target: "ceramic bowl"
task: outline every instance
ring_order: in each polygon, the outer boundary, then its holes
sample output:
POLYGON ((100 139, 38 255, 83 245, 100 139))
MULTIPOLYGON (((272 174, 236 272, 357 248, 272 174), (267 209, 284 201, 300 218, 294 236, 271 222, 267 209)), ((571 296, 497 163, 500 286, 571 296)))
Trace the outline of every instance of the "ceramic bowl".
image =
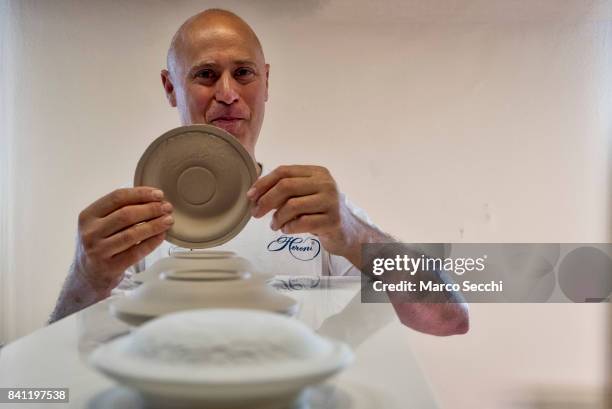
POLYGON ((160 316, 180 311, 198 309, 227 308, 260 310, 289 315, 293 315, 297 312, 298 304, 296 300, 290 297, 280 294, 273 288, 265 283, 272 277, 260 274, 245 274, 223 271, 204 271, 200 270, 177 272, 171 272, 163 279, 146 282, 124 296, 113 301, 110 306, 111 313, 120 319, 132 325, 139 325, 147 321, 160 316), (235 277, 218 277, 232 273, 235 277), (213 274, 212 278, 207 279, 206 275, 213 274), (178 273, 178 278, 174 277, 178 273))
POLYGON ((294 319, 266 312, 226 309, 193 311, 171 314, 143 325, 128 335, 101 346, 89 357, 93 366, 121 384, 137 390, 149 405, 156 407, 192 407, 245 409, 250 408, 271 409, 291 407, 306 387, 323 381, 346 367, 354 358, 348 345, 318 335, 304 324, 294 319))

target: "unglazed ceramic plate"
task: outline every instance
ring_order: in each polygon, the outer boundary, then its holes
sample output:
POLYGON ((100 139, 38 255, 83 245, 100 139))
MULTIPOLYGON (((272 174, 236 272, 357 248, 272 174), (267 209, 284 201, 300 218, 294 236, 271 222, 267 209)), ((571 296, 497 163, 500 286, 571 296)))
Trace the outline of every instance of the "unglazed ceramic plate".
POLYGON ((200 271, 188 272, 182 271, 178 280, 168 276, 164 279, 145 282, 126 295, 113 301, 110 305, 110 310, 113 315, 125 322, 132 325, 139 325, 154 318, 177 312, 198 309, 230 308, 234 309, 259 310, 289 315, 294 315, 298 308, 298 303, 295 299, 281 294, 265 282, 272 277, 260 274, 255 274, 235 279, 220 279, 202 280, 201 276, 207 274, 222 274, 228 272, 200 271), (189 273, 196 275, 192 281, 188 279, 189 273))
MULTIPOLYGON (((284 401, 281 409, 370 409, 374 408, 395 409, 406 409, 406 403, 397 402, 386 391, 376 388, 365 382, 355 382, 344 377, 336 381, 323 383, 319 385, 307 388, 301 399, 288 406, 284 401)), ((162 401, 146 402, 136 390, 120 386, 116 386, 104 390, 91 398, 88 409, 113 409, 117 408, 126 409, 189 409, 200 408, 196 404, 187 402, 183 405, 173 399, 169 404, 162 401)), ((255 409, 250 405, 247 409, 255 409)), ((260 405, 257 409, 262 409, 260 405)))
POLYGON ((228 241, 240 232, 250 218, 250 203, 246 196, 247 191, 257 178, 256 164, 249 154, 235 138, 224 130, 208 125, 190 125, 170 130, 155 140, 146 150, 138 162, 134 179, 134 186, 149 186, 161 189, 164 193, 165 197, 174 207, 174 225, 166 234, 167 240, 182 247, 191 248, 206 248, 220 245, 228 241))
POLYGON ((140 283, 144 282, 155 281, 161 278, 161 274, 171 272, 172 274, 183 271, 211 271, 213 270, 238 273, 256 272, 253 265, 247 260, 241 257, 236 256, 228 257, 195 257, 188 257, 173 255, 175 256, 159 259, 144 271, 138 273, 133 276, 133 280, 140 283))
POLYGON ((259 311, 227 310, 220 309, 191 311, 169 315, 145 324, 128 335, 101 346, 92 353, 89 360, 96 368, 119 383, 138 391, 147 402, 166 407, 246 408, 287 408, 297 401, 305 388, 323 381, 346 367, 354 357, 348 345, 318 335, 303 323, 283 316, 259 311))
POLYGON ((164 280, 202 281, 234 280, 243 279, 247 279, 250 277, 250 273, 246 272, 224 271, 220 270, 189 270, 173 271, 171 270, 160 273, 160 278, 164 280))

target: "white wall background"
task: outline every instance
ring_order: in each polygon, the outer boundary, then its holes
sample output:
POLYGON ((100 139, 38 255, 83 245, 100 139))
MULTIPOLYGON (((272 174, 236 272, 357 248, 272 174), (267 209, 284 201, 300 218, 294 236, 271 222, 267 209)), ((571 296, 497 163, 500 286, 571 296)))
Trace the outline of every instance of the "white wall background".
MULTIPOLYGON (((1 3, 0 128, 2 132, 0 188, 0 291, 2 314, 0 341, 13 340, 45 324, 72 258, 77 212, 104 193, 130 184, 137 159, 152 139, 178 124, 178 115, 166 105, 159 79, 170 37, 185 17, 210 6, 229 8, 244 17, 260 35, 271 69, 271 94, 257 156, 268 166, 295 162, 328 165, 342 189, 382 227, 407 242, 609 242, 612 237, 610 159, 612 131, 612 1, 488 0, 385 1, 383 5, 364 0, 256 1, 5 1, 1 3)), ((487 381, 491 395, 506 385, 546 378, 552 383, 597 384, 603 380, 605 368, 605 309, 600 305, 472 305, 472 330, 467 336, 443 340, 411 333, 410 339, 445 408, 477 407, 481 397, 461 392, 487 381), (563 370, 550 370, 564 358, 563 370)))

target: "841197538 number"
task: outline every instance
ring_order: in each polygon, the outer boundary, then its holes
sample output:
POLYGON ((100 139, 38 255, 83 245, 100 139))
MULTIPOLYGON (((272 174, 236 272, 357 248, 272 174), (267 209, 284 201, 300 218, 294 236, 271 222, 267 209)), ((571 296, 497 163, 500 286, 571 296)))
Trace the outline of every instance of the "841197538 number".
POLYGON ((69 392, 68 388, 0 388, 0 403, 30 403, 34 402, 41 403, 47 402, 52 403, 65 403, 69 401, 69 392))

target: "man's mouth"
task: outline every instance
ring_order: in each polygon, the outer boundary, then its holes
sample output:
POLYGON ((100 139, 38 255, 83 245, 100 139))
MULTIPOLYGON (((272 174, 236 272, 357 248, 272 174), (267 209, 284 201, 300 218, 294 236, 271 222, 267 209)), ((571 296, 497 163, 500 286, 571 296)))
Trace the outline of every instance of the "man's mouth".
POLYGON ((235 133, 240 125, 244 119, 239 117, 223 116, 224 117, 219 117, 212 120, 211 123, 213 125, 223 129, 231 133, 235 133))
POLYGON ((219 117, 212 120, 211 123, 222 123, 226 122, 230 123, 243 120, 243 118, 238 117, 224 116, 223 117, 219 117))

